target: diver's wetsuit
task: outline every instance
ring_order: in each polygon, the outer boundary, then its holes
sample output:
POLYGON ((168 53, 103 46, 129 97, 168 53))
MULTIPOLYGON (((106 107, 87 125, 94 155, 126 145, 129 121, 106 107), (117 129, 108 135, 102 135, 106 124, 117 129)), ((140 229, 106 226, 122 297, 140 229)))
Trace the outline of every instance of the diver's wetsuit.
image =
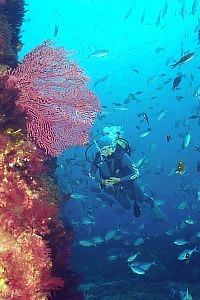
POLYGON ((149 204, 152 208, 154 206, 154 202, 152 198, 148 195, 143 192, 140 187, 137 183, 135 179, 139 176, 139 173, 131 158, 127 153, 119 154, 115 151, 112 155, 99 162, 93 163, 90 170, 90 177, 91 177, 100 183, 101 187, 106 189, 105 191, 113 195, 117 202, 122 205, 125 209, 129 210, 131 207, 131 201, 135 200, 134 201, 138 203, 145 202, 149 204), (120 183, 115 184, 111 187, 107 187, 102 184, 102 180, 108 179, 111 177, 116 177, 120 178, 120 183), (97 171, 99 171, 99 180, 97 175, 97 171))

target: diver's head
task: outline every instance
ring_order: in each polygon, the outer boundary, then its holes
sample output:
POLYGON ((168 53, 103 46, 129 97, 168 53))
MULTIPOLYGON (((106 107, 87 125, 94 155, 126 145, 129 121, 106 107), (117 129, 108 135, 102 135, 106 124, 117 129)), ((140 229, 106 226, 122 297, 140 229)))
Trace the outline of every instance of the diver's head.
POLYGON ((107 135, 103 136, 98 142, 98 145, 100 149, 101 155, 102 155, 106 157, 111 155, 115 150, 115 144, 114 144, 112 139, 107 135))

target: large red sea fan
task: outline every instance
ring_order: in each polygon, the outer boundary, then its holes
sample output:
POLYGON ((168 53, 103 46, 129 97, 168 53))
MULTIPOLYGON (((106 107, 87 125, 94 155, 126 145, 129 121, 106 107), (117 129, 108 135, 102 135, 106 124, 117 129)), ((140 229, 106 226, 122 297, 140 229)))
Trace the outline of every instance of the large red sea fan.
POLYGON ((59 47, 55 48, 53 42, 49 41, 45 42, 26 55, 16 69, 9 71, 6 84, 9 87, 15 87, 19 89, 21 93, 15 105, 23 112, 27 113, 27 129, 29 134, 41 148, 45 149, 45 152, 53 156, 58 156, 65 149, 71 146, 78 145, 83 145, 87 143, 88 139, 88 135, 97 113, 100 109, 98 98, 91 92, 87 86, 89 80, 83 73, 83 71, 76 62, 71 63, 64 48, 59 47))

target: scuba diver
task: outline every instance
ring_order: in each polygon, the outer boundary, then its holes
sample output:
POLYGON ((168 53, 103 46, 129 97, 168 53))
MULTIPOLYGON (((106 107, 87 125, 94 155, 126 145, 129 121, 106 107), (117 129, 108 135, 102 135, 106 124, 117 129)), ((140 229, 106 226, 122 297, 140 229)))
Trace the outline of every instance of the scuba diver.
POLYGON ((130 210, 132 206, 135 217, 140 217, 141 213, 141 209, 140 204, 145 203, 150 207, 152 215, 156 221, 166 221, 167 219, 163 213, 156 205, 153 200, 148 194, 144 193, 136 181, 139 176, 139 172, 132 159, 130 156, 131 150, 128 141, 122 138, 118 137, 114 140, 107 135, 105 135, 97 142, 95 141, 96 146, 99 150, 94 160, 91 165, 89 175, 92 179, 96 180, 105 191, 107 193, 111 194, 115 199, 125 210, 130 210))

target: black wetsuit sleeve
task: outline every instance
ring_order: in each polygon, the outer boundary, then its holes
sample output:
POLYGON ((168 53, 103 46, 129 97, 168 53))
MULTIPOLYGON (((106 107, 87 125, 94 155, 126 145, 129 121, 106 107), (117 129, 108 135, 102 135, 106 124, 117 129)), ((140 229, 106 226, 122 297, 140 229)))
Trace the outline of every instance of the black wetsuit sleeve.
POLYGON ((91 166, 89 173, 89 176, 93 179, 97 181, 99 181, 99 179, 97 175, 97 172, 99 168, 98 168, 97 164, 94 164, 94 162, 91 166))
POLYGON ((130 172, 130 174, 126 176, 120 178, 120 182, 123 182, 135 180, 138 176, 139 178, 139 172, 133 161, 129 155, 125 153, 122 157, 122 167, 128 169, 130 172))

